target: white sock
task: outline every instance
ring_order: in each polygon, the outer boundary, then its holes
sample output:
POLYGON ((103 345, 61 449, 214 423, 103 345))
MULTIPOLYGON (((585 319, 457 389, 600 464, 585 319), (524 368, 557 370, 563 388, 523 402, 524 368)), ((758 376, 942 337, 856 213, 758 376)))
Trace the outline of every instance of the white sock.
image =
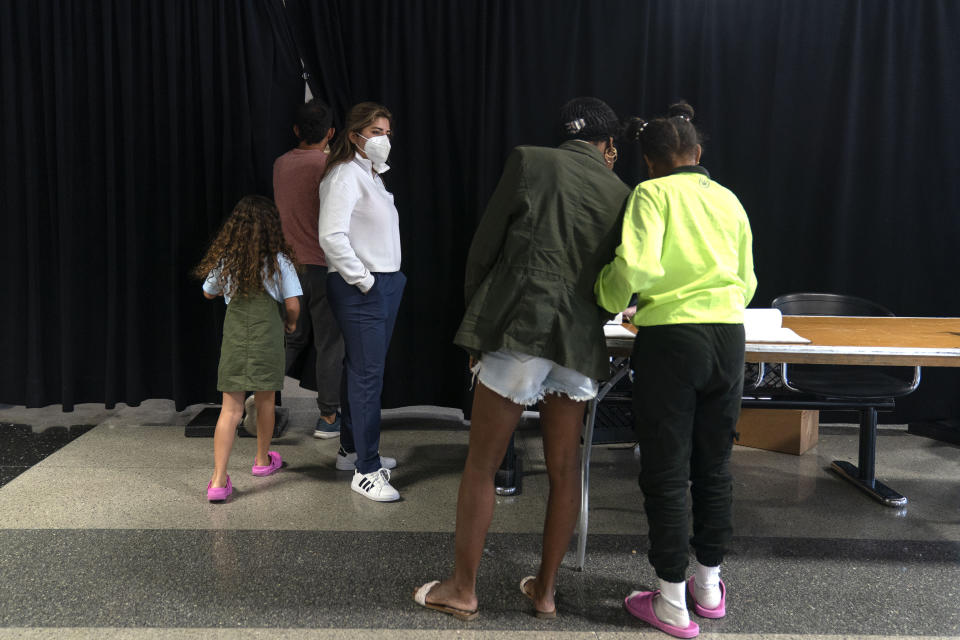
POLYGON ((690 621, 686 606, 685 593, 686 586, 685 582, 673 583, 659 579, 660 596, 654 598, 653 604, 654 612, 661 621, 677 627, 686 628, 690 621))
POLYGON ((707 567, 695 561, 695 573, 694 596, 698 604, 703 607, 709 609, 714 609, 720 604, 721 598, 721 592, 719 586, 719 581, 720 567, 707 567))

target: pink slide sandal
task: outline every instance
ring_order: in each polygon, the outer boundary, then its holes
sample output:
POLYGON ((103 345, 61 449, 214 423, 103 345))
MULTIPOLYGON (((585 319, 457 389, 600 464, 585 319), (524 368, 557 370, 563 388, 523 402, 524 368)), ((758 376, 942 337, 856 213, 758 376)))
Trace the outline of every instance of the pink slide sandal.
POLYGON ((661 592, 657 591, 635 592, 626 597, 624 601, 625 607, 629 613, 668 634, 678 638, 695 638, 699 633, 699 626, 691 620, 686 628, 677 627, 664 622, 657 618, 653 608, 653 598, 661 592))
POLYGON ((721 598, 717 607, 710 609, 703 607, 697 602, 694 596, 694 585, 695 577, 691 576, 687 583, 689 596, 694 605, 694 612, 701 617, 716 619, 721 618, 725 616, 725 607, 726 591, 722 578, 719 582, 719 586, 721 593, 721 598))

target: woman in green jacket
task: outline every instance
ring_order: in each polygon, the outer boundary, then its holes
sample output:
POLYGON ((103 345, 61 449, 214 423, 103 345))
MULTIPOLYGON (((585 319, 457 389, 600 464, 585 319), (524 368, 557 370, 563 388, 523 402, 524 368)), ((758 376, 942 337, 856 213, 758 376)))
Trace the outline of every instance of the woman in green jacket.
POLYGON ((621 310, 635 292, 639 297, 632 323, 638 327, 633 354, 635 366, 633 401, 641 458, 640 480, 649 527, 649 559, 659 579, 660 590, 633 593, 624 600, 629 612, 675 637, 693 638, 700 627, 688 617, 686 595, 692 596, 694 613, 710 619, 725 616, 725 586, 719 577, 719 567, 731 538, 732 479, 728 466, 742 395, 744 352, 743 310, 753 296, 757 283, 753 269, 751 229, 745 211, 735 194, 712 180, 700 163, 701 147, 690 104, 673 104, 666 117, 636 124, 650 179, 636 187, 626 206, 621 244, 596 281, 597 300, 606 310, 621 310), (696 551, 695 575, 686 580, 689 545, 696 551), (690 540, 687 501, 688 483, 692 498, 694 535, 690 540))
POLYGON ((518 147, 513 151, 473 239, 466 266, 465 291, 467 310, 454 342, 469 351, 477 384, 472 412, 469 450, 458 495, 454 573, 448 580, 424 584, 413 594, 417 603, 467 620, 477 616, 476 576, 494 505, 494 477, 524 407, 538 403, 550 489, 539 572, 520 581, 522 593, 531 599, 537 617, 554 617, 555 574, 567 549, 579 509, 579 441, 585 404, 597 394, 597 381, 610 372, 602 325, 609 316, 596 304, 592 285, 601 267, 611 259, 619 240, 621 214, 629 189, 611 170, 618 154, 613 144, 621 128, 615 112, 597 98, 576 98, 560 109, 564 141, 558 148, 518 147))

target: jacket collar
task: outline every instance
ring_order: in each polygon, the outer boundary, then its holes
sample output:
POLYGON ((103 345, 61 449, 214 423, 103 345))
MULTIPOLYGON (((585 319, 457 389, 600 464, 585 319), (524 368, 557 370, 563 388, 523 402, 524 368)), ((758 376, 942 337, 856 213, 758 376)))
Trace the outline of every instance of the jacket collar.
POLYGON ((560 144, 558 148, 561 149, 585 154, 595 159, 602 164, 604 164, 603 155, 597 147, 585 141, 573 139, 575 140, 568 140, 560 144))
POLYGON ((673 175, 679 173, 696 173, 704 175, 708 178, 710 178, 710 174, 706 168, 700 165, 685 165, 676 167, 667 175, 673 175))

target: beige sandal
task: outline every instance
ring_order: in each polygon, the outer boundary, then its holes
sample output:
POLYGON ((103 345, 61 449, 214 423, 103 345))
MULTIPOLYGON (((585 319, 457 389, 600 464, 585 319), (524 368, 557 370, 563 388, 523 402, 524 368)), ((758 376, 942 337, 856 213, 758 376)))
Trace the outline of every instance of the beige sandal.
MULTIPOLYGON (((536 576, 526 576, 520 582, 520 590, 527 598, 533 601, 533 596, 526 588, 530 582, 536 579, 536 576)), ((535 616, 541 619, 552 619, 557 617, 557 612, 555 607, 554 610, 545 612, 545 611, 534 610, 535 616)), ((554 591, 554 596, 557 594, 554 591)))
POLYGON ((426 608, 441 612, 452 616, 460 620, 469 621, 478 617, 479 613, 476 609, 471 611, 445 605, 427 602, 426 597, 433 587, 441 582, 436 580, 427 583, 415 590, 413 594, 413 598, 416 603, 426 608))

